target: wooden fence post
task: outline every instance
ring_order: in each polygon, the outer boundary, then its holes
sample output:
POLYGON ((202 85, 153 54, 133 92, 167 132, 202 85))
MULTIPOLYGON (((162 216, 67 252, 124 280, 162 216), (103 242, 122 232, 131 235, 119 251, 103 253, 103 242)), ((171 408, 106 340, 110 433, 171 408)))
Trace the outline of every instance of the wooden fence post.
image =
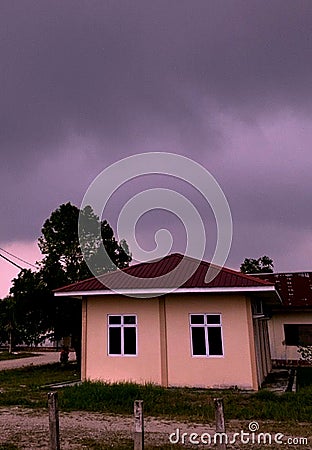
POLYGON ((134 417, 135 423, 134 444, 134 450, 144 450, 144 424, 143 405, 143 401, 141 400, 135 400, 134 405, 134 417))
POLYGON ((220 438, 217 443, 217 449, 220 450, 226 450, 225 435, 226 432, 225 427, 224 411, 223 404, 223 399, 221 398, 216 398, 214 399, 215 409, 216 433, 220 433, 220 438), (224 434, 222 439, 222 436, 223 432, 224 434))
POLYGON ((50 440, 49 450, 60 450, 59 429, 59 425, 58 402, 58 396, 57 392, 49 392, 48 395, 49 422, 50 440))

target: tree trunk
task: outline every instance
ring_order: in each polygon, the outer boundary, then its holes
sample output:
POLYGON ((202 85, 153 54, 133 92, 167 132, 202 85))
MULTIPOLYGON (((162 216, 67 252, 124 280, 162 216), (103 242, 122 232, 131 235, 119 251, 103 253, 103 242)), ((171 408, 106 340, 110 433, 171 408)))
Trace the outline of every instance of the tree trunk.
POLYGON ((10 354, 13 352, 13 337, 12 328, 10 325, 9 334, 9 348, 8 350, 10 354))

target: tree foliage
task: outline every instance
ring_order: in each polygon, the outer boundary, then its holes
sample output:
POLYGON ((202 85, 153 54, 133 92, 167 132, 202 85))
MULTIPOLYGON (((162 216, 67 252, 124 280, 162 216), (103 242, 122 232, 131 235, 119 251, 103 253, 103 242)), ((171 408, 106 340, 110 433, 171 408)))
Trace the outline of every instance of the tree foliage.
POLYGON ((15 330, 14 337, 17 344, 23 342, 29 345, 37 345, 41 340, 42 334, 50 328, 51 318, 51 313, 53 313, 53 299, 52 292, 48 290, 42 279, 40 272, 32 271, 28 269, 23 269, 13 281, 12 287, 10 291, 12 301, 14 305, 13 309, 15 330))
POLYGON ((298 346, 297 352, 300 354, 300 360, 304 361, 311 365, 312 365, 312 346, 298 346))
POLYGON ((243 273, 249 274, 264 273, 273 273, 274 263, 273 265, 273 260, 269 258, 269 257, 265 255, 257 259, 247 258, 246 258, 240 267, 240 271, 243 273))
POLYGON ((15 330, 14 334, 18 344, 20 341, 19 331, 17 328, 15 318, 15 302, 13 297, 9 296, 0 301, 0 342, 6 342, 10 343, 10 350, 12 345, 13 330, 15 330))
MULTIPOLYGON (((0 302, 0 329, 14 329, 15 343, 24 342, 28 344, 38 344, 44 333, 53 330, 56 339, 70 335, 80 342, 81 312, 81 305, 79 301, 63 297, 54 297, 52 291, 57 288, 92 276, 81 251, 78 233, 78 220, 80 212, 83 218, 83 223, 88 226, 79 231, 84 241, 84 253, 87 257, 96 259, 99 273, 110 271, 116 267, 107 259, 101 258, 101 242, 116 266, 120 268, 127 267, 132 259, 125 241, 118 242, 114 236, 114 232, 106 220, 102 221, 95 215, 91 207, 87 207, 82 211, 70 203, 66 203, 59 206, 44 223, 38 243, 43 257, 39 264, 39 269, 35 271, 23 269, 13 281, 9 298, 0 302)), ((1 342, 7 341, 8 333, 3 331, 0 335, 1 342)))
MULTIPOLYGON (((79 209, 70 203, 66 203, 57 208, 45 222, 42 229, 42 234, 38 241, 39 248, 44 257, 41 263, 41 269, 46 272, 46 281, 49 285, 49 288, 53 289, 60 286, 60 283, 72 283, 85 278, 91 275, 85 262, 80 247, 78 233, 77 226, 78 228, 79 209), (54 272, 54 276, 51 276, 52 272, 54 272)), ((99 221, 90 208, 89 213, 91 219, 99 221)))

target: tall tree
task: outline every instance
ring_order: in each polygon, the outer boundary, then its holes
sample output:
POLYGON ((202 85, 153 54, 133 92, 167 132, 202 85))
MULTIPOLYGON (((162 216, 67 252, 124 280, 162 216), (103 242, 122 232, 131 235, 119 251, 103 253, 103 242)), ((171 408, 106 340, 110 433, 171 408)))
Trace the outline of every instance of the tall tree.
POLYGON ((37 345, 41 340, 44 333, 51 327, 51 323, 54 307, 52 293, 43 281, 41 273, 32 271, 28 269, 23 269, 14 280, 10 292, 13 305, 15 333, 19 338, 18 340, 22 341, 28 345, 37 345))
POLYGON ((12 296, 8 296, 0 301, 0 343, 9 343, 9 352, 11 353, 15 342, 20 344, 21 338, 19 332, 16 325, 15 314, 16 305, 14 300, 12 296))
POLYGON ((123 268, 128 266, 131 259, 126 241, 119 242, 114 238, 114 233, 107 221, 100 221, 90 206, 81 211, 69 202, 59 206, 45 222, 42 228, 42 234, 37 243, 44 257, 39 264, 40 268, 37 272, 23 269, 13 281, 13 285, 10 292, 15 312, 15 328, 27 343, 38 343, 42 335, 47 331, 53 330, 56 338, 72 335, 74 341, 80 343, 81 311, 81 305, 78 300, 72 300, 65 297, 54 297, 51 290, 92 276, 92 275, 83 257, 96 258, 98 262, 98 272, 106 272, 114 268, 110 261, 99 257, 102 242, 108 254, 118 268, 123 268), (84 223, 88 225, 85 230, 80 230, 80 235, 84 240, 84 257, 81 251, 78 232, 78 222, 79 214, 83 215, 84 223))
POLYGON ((257 259, 247 258, 246 258, 240 267, 240 271, 247 274, 266 273, 272 273, 274 267, 273 260, 267 256, 266 257, 265 255, 257 259))
MULTIPOLYGON (((42 270, 47 271, 49 275, 47 281, 51 289, 59 287, 61 283, 73 283, 91 275, 84 260, 80 247, 78 233, 77 229, 80 209, 70 203, 66 203, 57 208, 45 222, 41 231, 42 235, 37 242, 44 257, 41 263, 42 270), (54 276, 51 275, 54 270, 54 276)), ((96 221, 96 217, 90 209, 89 213, 96 221)))

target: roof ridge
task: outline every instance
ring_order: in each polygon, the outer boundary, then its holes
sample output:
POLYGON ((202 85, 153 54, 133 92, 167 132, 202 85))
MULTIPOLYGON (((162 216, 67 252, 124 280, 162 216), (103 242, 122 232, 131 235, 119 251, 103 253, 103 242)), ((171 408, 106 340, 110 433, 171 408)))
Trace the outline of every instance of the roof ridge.
POLYGON ((312 274, 312 270, 303 270, 299 271, 291 271, 273 272, 263 272, 256 274, 259 275, 281 275, 292 274, 296 274, 307 273, 312 274))
POLYGON ((237 271, 233 269, 228 268, 224 266, 222 269, 227 272, 234 274, 238 274, 236 275, 246 279, 250 279, 250 278, 258 281, 261 282, 266 285, 270 285, 273 284, 273 283, 263 280, 254 275, 250 274, 246 274, 242 272, 237 271))
MULTIPOLYGON (((153 260, 147 261, 132 265, 122 269, 117 268, 116 270, 106 272, 100 275, 96 276, 90 277, 86 279, 75 282, 54 290, 54 292, 75 286, 79 285, 82 283, 89 282, 97 279, 102 282, 109 276, 113 276, 120 271, 126 273, 132 272, 133 271, 137 272, 137 270, 144 266, 148 264, 154 264, 162 261, 165 262, 165 261, 177 259, 181 261, 186 259, 191 262, 198 264, 198 267, 206 268, 207 270, 211 267, 217 268, 224 272, 245 280, 254 281, 264 286, 271 285, 275 284, 264 280, 251 275, 247 274, 228 268, 224 266, 220 266, 207 261, 198 259, 188 255, 184 255, 180 253, 173 253, 167 255, 163 257, 156 258, 153 260)), ((167 272, 169 275, 172 269, 167 272)), ((140 278, 140 276, 136 276, 135 278, 140 278)))
POLYGON ((238 276, 246 279, 250 279, 251 278, 260 282, 266 285, 270 285, 273 283, 265 281, 253 275, 248 274, 244 274, 243 272, 238 271, 234 269, 227 268, 226 266, 222 266, 203 260, 199 260, 193 257, 186 255, 182 255, 178 253, 175 253, 171 255, 166 255, 168 256, 166 257, 175 255, 180 257, 183 258, 187 258, 193 261, 200 261, 200 264, 210 267, 214 267, 219 268, 224 271, 238 276))
POLYGON ((80 283, 89 281, 100 278, 118 271, 118 270, 121 271, 126 272, 135 267, 137 268, 142 265, 149 263, 154 263, 162 259, 168 258, 168 256, 176 255, 180 255, 177 252, 176 254, 168 255, 162 258, 156 258, 153 260, 141 262, 121 269, 117 267, 114 270, 102 273, 97 276, 94 275, 91 277, 86 278, 82 280, 80 280, 52 290, 54 291, 52 292, 56 292, 65 288, 67 288, 80 283))

